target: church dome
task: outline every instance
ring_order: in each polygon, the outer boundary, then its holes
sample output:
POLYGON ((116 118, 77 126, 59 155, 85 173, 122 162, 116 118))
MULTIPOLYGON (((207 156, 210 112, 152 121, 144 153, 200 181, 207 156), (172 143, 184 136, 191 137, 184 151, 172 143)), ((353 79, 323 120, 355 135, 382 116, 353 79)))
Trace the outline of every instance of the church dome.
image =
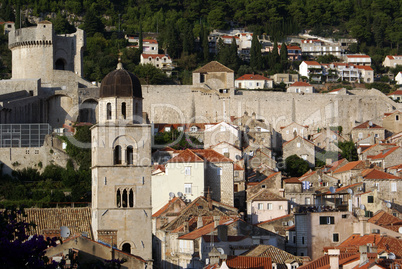
POLYGON ((117 69, 107 74, 104 78, 101 83, 100 92, 100 98, 109 97, 131 97, 142 98, 142 94, 141 85, 139 79, 133 74, 122 68, 121 64, 120 62, 117 69))

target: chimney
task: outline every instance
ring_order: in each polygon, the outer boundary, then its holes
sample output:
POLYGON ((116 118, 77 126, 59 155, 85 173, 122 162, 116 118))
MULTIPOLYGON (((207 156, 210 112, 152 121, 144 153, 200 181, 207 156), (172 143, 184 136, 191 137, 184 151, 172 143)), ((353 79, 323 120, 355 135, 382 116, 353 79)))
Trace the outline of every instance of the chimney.
POLYGON ((329 249, 328 252, 330 264, 330 269, 339 269, 339 260, 340 250, 338 249, 329 249))
POLYGON ((198 216, 197 225, 197 229, 201 228, 203 225, 202 217, 200 216, 198 216))
POLYGON ((367 261, 368 263, 368 256, 367 254, 368 250, 368 246, 366 245, 361 245, 363 246, 359 246, 360 260, 360 265, 362 265, 366 263, 367 261))
POLYGON ((187 233, 189 232, 189 222, 187 221, 185 221, 184 226, 184 232, 187 233))
POLYGON ((220 216, 215 216, 213 217, 214 223, 214 227, 215 229, 218 225, 219 227, 220 216))
POLYGON ((212 201, 209 189, 208 188, 207 197, 208 207, 211 212, 213 209, 212 201))

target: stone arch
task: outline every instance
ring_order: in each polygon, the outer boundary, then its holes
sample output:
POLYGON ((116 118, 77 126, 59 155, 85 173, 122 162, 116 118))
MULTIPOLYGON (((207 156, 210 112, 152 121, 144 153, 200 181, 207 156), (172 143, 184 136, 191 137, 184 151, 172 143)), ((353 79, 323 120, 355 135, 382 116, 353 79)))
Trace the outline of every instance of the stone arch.
POLYGON ((55 69, 58 70, 65 70, 66 68, 66 60, 63 58, 58 58, 55 63, 55 69))
POLYGON ((87 99, 81 103, 79 107, 79 117, 77 121, 82 122, 88 122, 94 124, 98 121, 98 116, 97 111, 98 101, 94 99, 87 99))
POLYGON ((130 251, 133 249, 135 249, 135 244, 130 240, 123 240, 119 245, 119 249, 120 249, 124 252, 132 254, 131 253, 131 252, 126 252, 123 248, 124 245, 128 244, 130 247, 130 251))
POLYGON ((122 164, 122 147, 120 145, 116 145, 113 149, 113 164, 115 165, 122 164))
POLYGON ((122 246, 122 251, 126 253, 131 254, 131 245, 128 243, 124 243, 122 246))
POLYGON ((72 115, 68 115, 70 114, 73 108, 73 99, 69 96, 62 94, 57 94, 59 95, 54 95, 50 97, 46 100, 47 104, 47 116, 49 124, 54 128, 61 128, 65 124, 71 126, 72 122, 76 122, 78 116, 76 112, 72 115))
POLYGON ((115 164, 132 165, 136 163, 137 155, 137 143, 133 137, 126 135, 121 135, 123 136, 118 136, 113 142, 112 147, 113 151, 113 155, 114 157, 115 155, 115 148, 118 146, 122 147, 121 148, 121 163, 116 163, 116 161, 115 157, 113 159, 113 163, 115 164))

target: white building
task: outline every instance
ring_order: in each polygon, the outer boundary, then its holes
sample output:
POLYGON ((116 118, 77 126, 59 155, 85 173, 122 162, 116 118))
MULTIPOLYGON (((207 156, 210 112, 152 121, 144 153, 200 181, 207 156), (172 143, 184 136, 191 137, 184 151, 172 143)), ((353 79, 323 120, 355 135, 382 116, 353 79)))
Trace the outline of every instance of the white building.
POLYGON ((402 83, 402 72, 397 72, 399 73, 395 76, 395 80, 397 85, 401 85, 402 83))
POLYGON ((144 65, 145 64, 151 64, 157 68, 161 69, 169 76, 171 76, 173 68, 172 60, 169 55, 165 54, 148 54, 142 53, 140 59, 140 63, 144 65))
POLYGON ((356 55, 345 55, 345 59, 346 63, 360 65, 366 65, 370 66, 371 64, 371 57, 367 55, 362 54, 358 54, 356 55))
POLYGON ((273 80, 271 79, 258 74, 246 74, 242 76, 235 80, 235 85, 237 89, 262 89, 273 88, 273 80))
MULTIPOLYGON (((397 66, 395 65, 402 65, 402 55, 387 55, 384 60, 383 62, 383 66, 393 68, 397 66)), ((402 84, 401 82, 400 84, 402 84)))
POLYGON ((303 93, 301 94, 308 93, 314 93, 314 87, 308 83, 299 81, 294 83, 288 87, 287 92, 296 93, 303 93))
POLYGON ((302 40, 301 44, 301 48, 303 55, 308 55, 316 57, 318 56, 325 55, 333 55, 340 58, 343 53, 343 51, 340 43, 338 42, 324 42, 320 40, 316 39, 310 39, 308 40, 302 40))

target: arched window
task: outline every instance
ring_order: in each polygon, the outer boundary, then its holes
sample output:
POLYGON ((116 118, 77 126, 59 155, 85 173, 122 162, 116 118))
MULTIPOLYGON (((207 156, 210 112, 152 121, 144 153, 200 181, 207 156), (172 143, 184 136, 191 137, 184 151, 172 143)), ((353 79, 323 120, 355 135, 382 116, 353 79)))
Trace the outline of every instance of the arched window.
POLYGON ((107 120, 111 120, 112 116, 112 114, 111 103, 107 103, 107 120))
POLYGON ((116 198, 117 206, 118 207, 120 208, 121 206, 121 195, 120 190, 117 190, 116 198))
POLYGON ((124 243, 122 247, 122 250, 123 252, 131 254, 131 245, 128 243, 124 243))
POLYGON ((65 70, 65 61, 61 58, 60 58, 56 60, 55 65, 56 70, 65 70))
POLYGON ((122 104, 122 107, 121 107, 123 119, 126 119, 126 104, 124 101, 122 104))
POLYGON ((129 207, 133 207, 134 205, 134 194, 132 189, 130 189, 129 194, 129 207))
POLYGON ((127 207, 128 198, 127 195, 127 190, 125 189, 123 190, 122 199, 122 207, 127 207))
POLYGON ((117 145, 114 150, 114 162, 115 166, 116 164, 120 164, 122 163, 121 152, 121 146, 117 145))
POLYGON ((133 163, 133 148, 132 146, 128 146, 126 152, 126 157, 127 163, 128 165, 132 165, 133 163))

